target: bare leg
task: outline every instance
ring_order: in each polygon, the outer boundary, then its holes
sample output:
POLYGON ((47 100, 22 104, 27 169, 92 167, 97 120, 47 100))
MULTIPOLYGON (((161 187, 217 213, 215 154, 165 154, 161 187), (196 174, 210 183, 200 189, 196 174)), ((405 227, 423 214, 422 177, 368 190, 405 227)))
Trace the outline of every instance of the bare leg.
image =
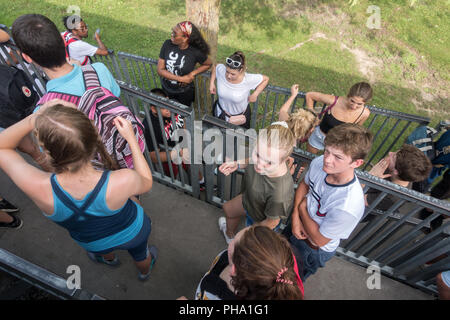
POLYGON ((115 257, 115 254, 112 252, 104 255, 101 256, 105 259, 103 260, 112 261, 113 261, 115 257))
POLYGON ((145 260, 141 261, 135 261, 135 264, 142 275, 147 274, 149 271, 150 265, 152 260, 152 256, 150 253, 149 255, 145 260))
POLYGON ((245 210, 242 204, 242 194, 241 194, 223 204, 223 209, 224 209, 227 226, 227 230, 226 232, 228 237, 233 238, 236 232, 236 230, 242 217, 246 215, 245 210))
POLYGON ((315 154, 319 153, 320 150, 313 147, 308 143, 307 144, 307 151, 311 153, 315 154))
POLYGON ((13 220, 13 218, 8 214, 2 211, 0 211, 0 222, 3 223, 11 223, 13 220))
POLYGON ((441 300, 450 300, 450 289, 443 281, 441 275, 441 273, 439 273, 436 278, 437 288, 438 286, 439 298, 441 300))

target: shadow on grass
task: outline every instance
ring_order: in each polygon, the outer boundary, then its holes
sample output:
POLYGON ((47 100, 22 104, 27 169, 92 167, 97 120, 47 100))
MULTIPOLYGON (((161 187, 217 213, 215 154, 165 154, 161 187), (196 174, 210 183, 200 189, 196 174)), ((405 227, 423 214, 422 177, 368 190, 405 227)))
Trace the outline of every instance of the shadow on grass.
MULTIPOLYGON (((161 45, 168 38, 170 30, 161 30, 116 20, 104 15, 85 13, 82 18, 94 29, 98 26, 108 26, 104 31, 104 39, 109 48, 117 52, 121 51, 157 59, 161 45), (137 52, 130 52, 129 47, 136 47, 136 42, 140 44, 137 52)), ((307 65, 294 61, 277 58, 260 52, 249 51, 245 54, 255 61, 264 61, 264 66, 270 66, 271 73, 295 71, 297 77, 291 83, 301 83, 301 79, 309 76, 308 82, 316 84, 314 88, 301 88, 301 90, 328 92, 330 87, 336 88, 334 94, 345 95, 348 89, 355 83, 366 79, 323 68, 307 65)), ((248 16, 249 22, 259 25, 270 35, 271 23, 285 23, 275 20, 276 13, 272 8, 263 6, 265 1, 260 0, 253 4, 243 1, 222 1, 222 12, 225 20, 242 19, 248 16)), ((417 114, 412 108, 399 110, 399 105, 405 105, 404 97, 420 99, 421 93, 417 90, 408 89, 381 82, 373 84, 375 94, 372 103, 376 104, 377 96, 389 97, 390 105, 376 105, 381 108, 400 111, 411 114, 417 114)), ((385 124, 383 119, 376 119, 372 126, 372 131, 377 132, 378 128, 383 128, 376 142, 376 148, 378 149, 380 141, 387 139, 384 145, 380 147, 379 156, 387 152, 390 146, 394 149, 398 148, 403 142, 406 136, 415 128, 414 124, 407 128, 401 123, 395 130, 389 131, 396 123, 396 119, 389 119, 385 124), (399 139, 399 133, 404 130, 399 139)), ((277 112, 286 99, 286 95, 277 95, 263 93, 259 100, 257 122, 263 119, 267 120, 261 125, 267 125, 272 121, 277 119, 277 112)), ((66 6, 51 5, 47 3, 45 14, 56 23, 62 29, 61 18, 66 12, 66 6)), ((196 98, 200 104, 197 109, 201 113, 210 113, 212 100, 209 94, 202 94, 196 98)), ((178 7, 185 1, 177 0, 169 0, 159 7, 161 14, 167 14, 171 8, 178 7)), ((142 78, 137 75, 133 84, 148 90, 159 84, 159 81, 149 81, 147 85, 142 78)), ((234 27, 240 28, 242 24, 236 23, 230 23, 225 27, 221 25, 221 32, 228 32, 234 27)), ((220 45, 218 51, 231 53, 240 48, 220 45)), ((144 72, 135 65, 128 64, 127 66, 137 73, 144 72)), ((8 20, 12 22, 19 14, 14 16, 9 13, 8 20)), ((202 88, 208 88, 208 84, 205 80, 201 85, 202 88)), ((286 28, 292 27, 289 21, 286 21, 286 28)), ((370 125, 373 116, 365 124, 370 125)), ((372 160, 376 161, 378 157, 372 160)))

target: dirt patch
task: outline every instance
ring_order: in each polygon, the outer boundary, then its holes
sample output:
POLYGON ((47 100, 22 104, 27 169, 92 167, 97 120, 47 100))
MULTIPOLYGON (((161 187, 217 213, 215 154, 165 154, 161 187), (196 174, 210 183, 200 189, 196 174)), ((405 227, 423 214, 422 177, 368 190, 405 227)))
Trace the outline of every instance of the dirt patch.
POLYGON ((285 6, 282 11, 282 15, 287 18, 305 17, 318 27, 308 40, 297 44, 288 50, 298 50, 306 43, 320 39, 324 39, 338 43, 341 49, 345 49, 352 53, 358 64, 358 71, 372 83, 383 80, 381 77, 390 66, 396 66, 400 73, 395 85, 419 92, 420 96, 412 97, 409 103, 413 103, 418 111, 424 111, 430 115, 449 117, 448 105, 449 91, 450 84, 440 76, 438 72, 432 68, 426 58, 416 50, 394 36, 389 30, 388 26, 384 25, 381 30, 370 30, 359 28, 352 23, 351 18, 336 5, 320 4, 316 1, 308 0, 300 0, 285 6), (376 48, 373 52, 368 52, 357 45, 357 41, 368 42, 376 48), (317 31, 324 30, 332 30, 326 33, 317 31), (400 49, 397 53, 395 49, 400 49))
POLYGON ((345 43, 328 37, 324 33, 318 32, 312 35, 309 39, 303 42, 297 44, 288 50, 296 50, 300 48, 305 44, 309 42, 312 42, 318 39, 323 39, 339 43, 342 50, 347 50, 353 54, 358 64, 358 68, 359 72, 363 74, 370 82, 374 82, 377 80, 375 74, 376 69, 380 68, 383 64, 380 59, 368 56, 368 53, 361 49, 348 47, 345 43))

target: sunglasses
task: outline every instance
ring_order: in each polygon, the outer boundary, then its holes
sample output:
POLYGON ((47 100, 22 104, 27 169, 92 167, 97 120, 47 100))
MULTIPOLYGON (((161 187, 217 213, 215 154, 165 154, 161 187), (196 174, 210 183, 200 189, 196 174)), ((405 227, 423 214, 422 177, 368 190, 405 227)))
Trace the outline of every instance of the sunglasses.
POLYGON ((226 58, 226 62, 229 67, 234 68, 240 68, 242 64, 241 62, 233 60, 230 58, 226 58))

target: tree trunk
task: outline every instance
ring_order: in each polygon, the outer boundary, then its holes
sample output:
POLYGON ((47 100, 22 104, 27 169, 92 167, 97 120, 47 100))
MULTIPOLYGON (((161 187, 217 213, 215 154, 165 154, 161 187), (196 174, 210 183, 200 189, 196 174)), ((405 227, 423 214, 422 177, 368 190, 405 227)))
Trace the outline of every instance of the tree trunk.
POLYGON ((218 39, 219 23, 219 18, 220 6, 221 0, 186 0, 186 8, 187 20, 191 21, 198 28, 205 39, 209 45, 211 50, 210 55, 211 60, 215 63, 216 59, 218 39))

